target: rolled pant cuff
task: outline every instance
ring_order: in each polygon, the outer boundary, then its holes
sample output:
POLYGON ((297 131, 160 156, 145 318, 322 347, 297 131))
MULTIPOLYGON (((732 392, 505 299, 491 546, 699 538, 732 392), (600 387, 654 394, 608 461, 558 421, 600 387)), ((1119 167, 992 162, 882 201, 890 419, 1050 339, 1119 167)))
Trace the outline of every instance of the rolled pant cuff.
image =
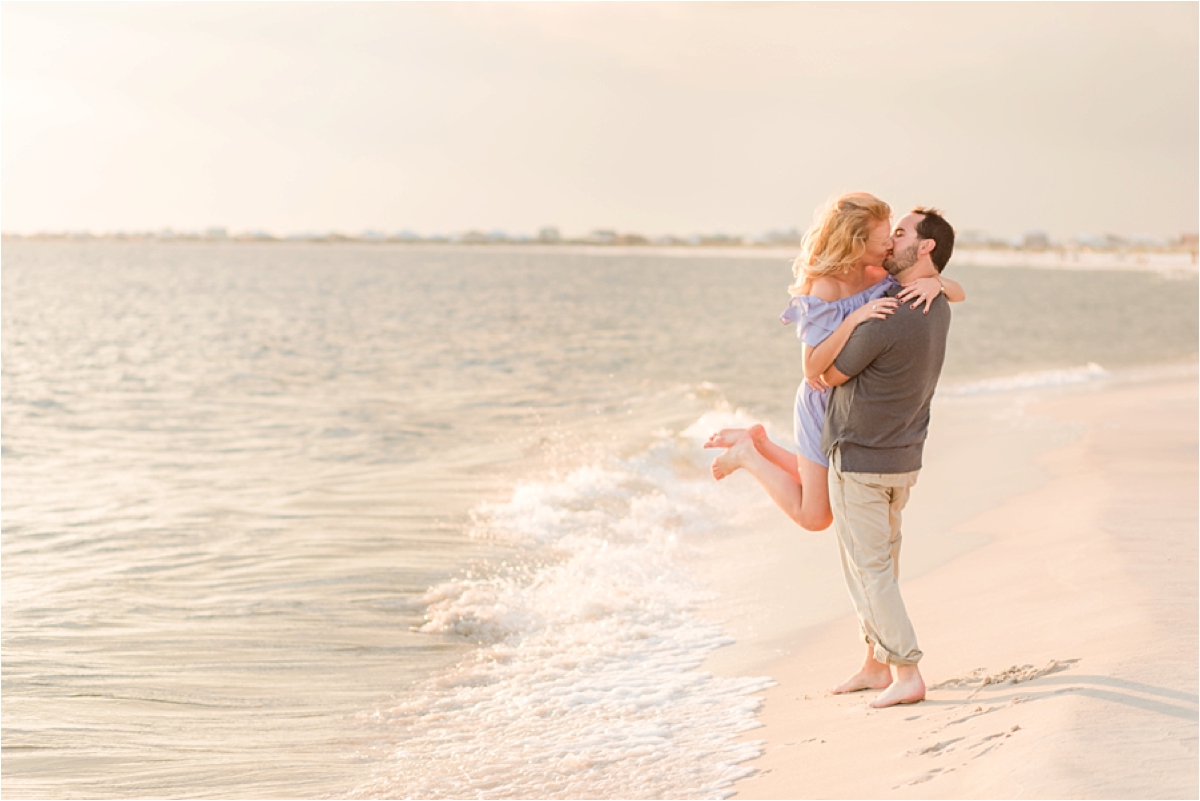
POLYGON ((874 658, 879 662, 887 665, 898 666, 916 666, 923 656, 923 652, 919 651, 907 658, 900 657, 888 651, 878 643, 872 644, 874 658))

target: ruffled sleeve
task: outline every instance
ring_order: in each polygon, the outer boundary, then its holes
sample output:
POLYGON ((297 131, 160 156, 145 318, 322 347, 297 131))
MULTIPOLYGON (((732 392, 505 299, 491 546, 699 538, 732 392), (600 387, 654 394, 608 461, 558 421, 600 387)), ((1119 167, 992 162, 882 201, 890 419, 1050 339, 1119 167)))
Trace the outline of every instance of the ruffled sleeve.
POLYGON ((891 275, 887 275, 880 281, 863 292, 865 296, 861 303, 856 304, 855 308, 868 302, 884 297, 892 288, 900 286, 897 280, 891 275))
POLYGON ((781 315, 781 322, 785 324, 794 323, 798 324, 797 337, 811 347, 817 346, 833 332, 841 322, 845 315, 836 303, 829 303, 812 296, 794 296, 789 306, 781 315))

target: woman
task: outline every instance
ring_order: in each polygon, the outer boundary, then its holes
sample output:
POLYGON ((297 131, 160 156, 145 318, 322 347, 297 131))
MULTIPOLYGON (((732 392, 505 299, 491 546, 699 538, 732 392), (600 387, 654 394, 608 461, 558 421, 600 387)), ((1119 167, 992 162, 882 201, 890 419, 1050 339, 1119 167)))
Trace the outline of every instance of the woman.
POLYGON ((900 302, 914 300, 913 309, 923 301, 927 306, 943 291, 951 302, 965 300, 965 292, 957 282, 941 277, 919 279, 904 286, 894 299, 883 295, 897 283, 881 266, 891 251, 890 206, 868 193, 848 193, 819 208, 802 244, 801 254, 793 264, 795 282, 789 289, 794 298, 781 317, 784 323, 797 322, 797 334, 803 343, 804 381, 797 390, 794 420, 797 454, 771 442, 760 424, 746 429, 725 429, 712 436, 704 447, 727 448, 712 464, 712 473, 718 481, 741 467, 754 475, 778 506, 802 528, 822 531, 832 523, 827 484, 828 459, 819 446, 829 390, 820 377, 838 356, 856 326, 868 319, 886 319, 900 302))

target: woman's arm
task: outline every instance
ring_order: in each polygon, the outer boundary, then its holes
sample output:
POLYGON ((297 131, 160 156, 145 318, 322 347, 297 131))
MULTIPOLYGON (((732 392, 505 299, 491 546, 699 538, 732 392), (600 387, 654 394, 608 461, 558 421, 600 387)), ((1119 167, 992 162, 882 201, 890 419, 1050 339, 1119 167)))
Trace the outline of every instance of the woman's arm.
POLYGON ((957 281, 940 276, 919 278, 904 285, 902 291, 895 296, 901 302, 916 299, 911 308, 916 308, 924 301, 926 314, 933 301, 939 293, 944 293, 950 302, 958 302, 965 301, 966 294, 964 289, 957 281))
POLYGON ((806 380, 814 389, 823 390, 825 385, 819 378, 833 363, 844 347, 854 329, 866 319, 886 319, 886 316, 893 314, 898 302, 895 298, 883 297, 867 303, 847 316, 829 336, 816 346, 804 345, 803 367, 806 380))

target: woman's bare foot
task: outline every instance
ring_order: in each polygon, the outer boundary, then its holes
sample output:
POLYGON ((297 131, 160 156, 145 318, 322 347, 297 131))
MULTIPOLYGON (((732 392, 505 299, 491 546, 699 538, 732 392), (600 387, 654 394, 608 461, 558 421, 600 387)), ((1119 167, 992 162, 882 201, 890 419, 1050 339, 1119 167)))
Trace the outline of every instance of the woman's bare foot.
POLYGON ((708 448, 730 448, 743 438, 747 436, 756 441, 761 441, 767 437, 764 427, 760 424, 755 424, 747 428, 736 428, 724 429, 712 435, 703 447, 708 448))
POLYGON ((865 666, 858 672, 831 690, 831 694, 838 694, 851 693, 866 690, 879 690, 888 688, 893 682, 892 674, 890 668, 886 665, 876 662, 879 668, 865 666))
POLYGON ((910 704, 925 700, 926 688, 922 678, 916 666, 897 667, 897 679, 868 705, 874 708, 884 708, 900 704, 910 704))
POLYGON ((712 474, 717 481, 721 480, 743 466, 743 462, 748 450, 753 451, 755 446, 753 440, 750 436, 743 436, 713 461, 711 468, 712 474))

